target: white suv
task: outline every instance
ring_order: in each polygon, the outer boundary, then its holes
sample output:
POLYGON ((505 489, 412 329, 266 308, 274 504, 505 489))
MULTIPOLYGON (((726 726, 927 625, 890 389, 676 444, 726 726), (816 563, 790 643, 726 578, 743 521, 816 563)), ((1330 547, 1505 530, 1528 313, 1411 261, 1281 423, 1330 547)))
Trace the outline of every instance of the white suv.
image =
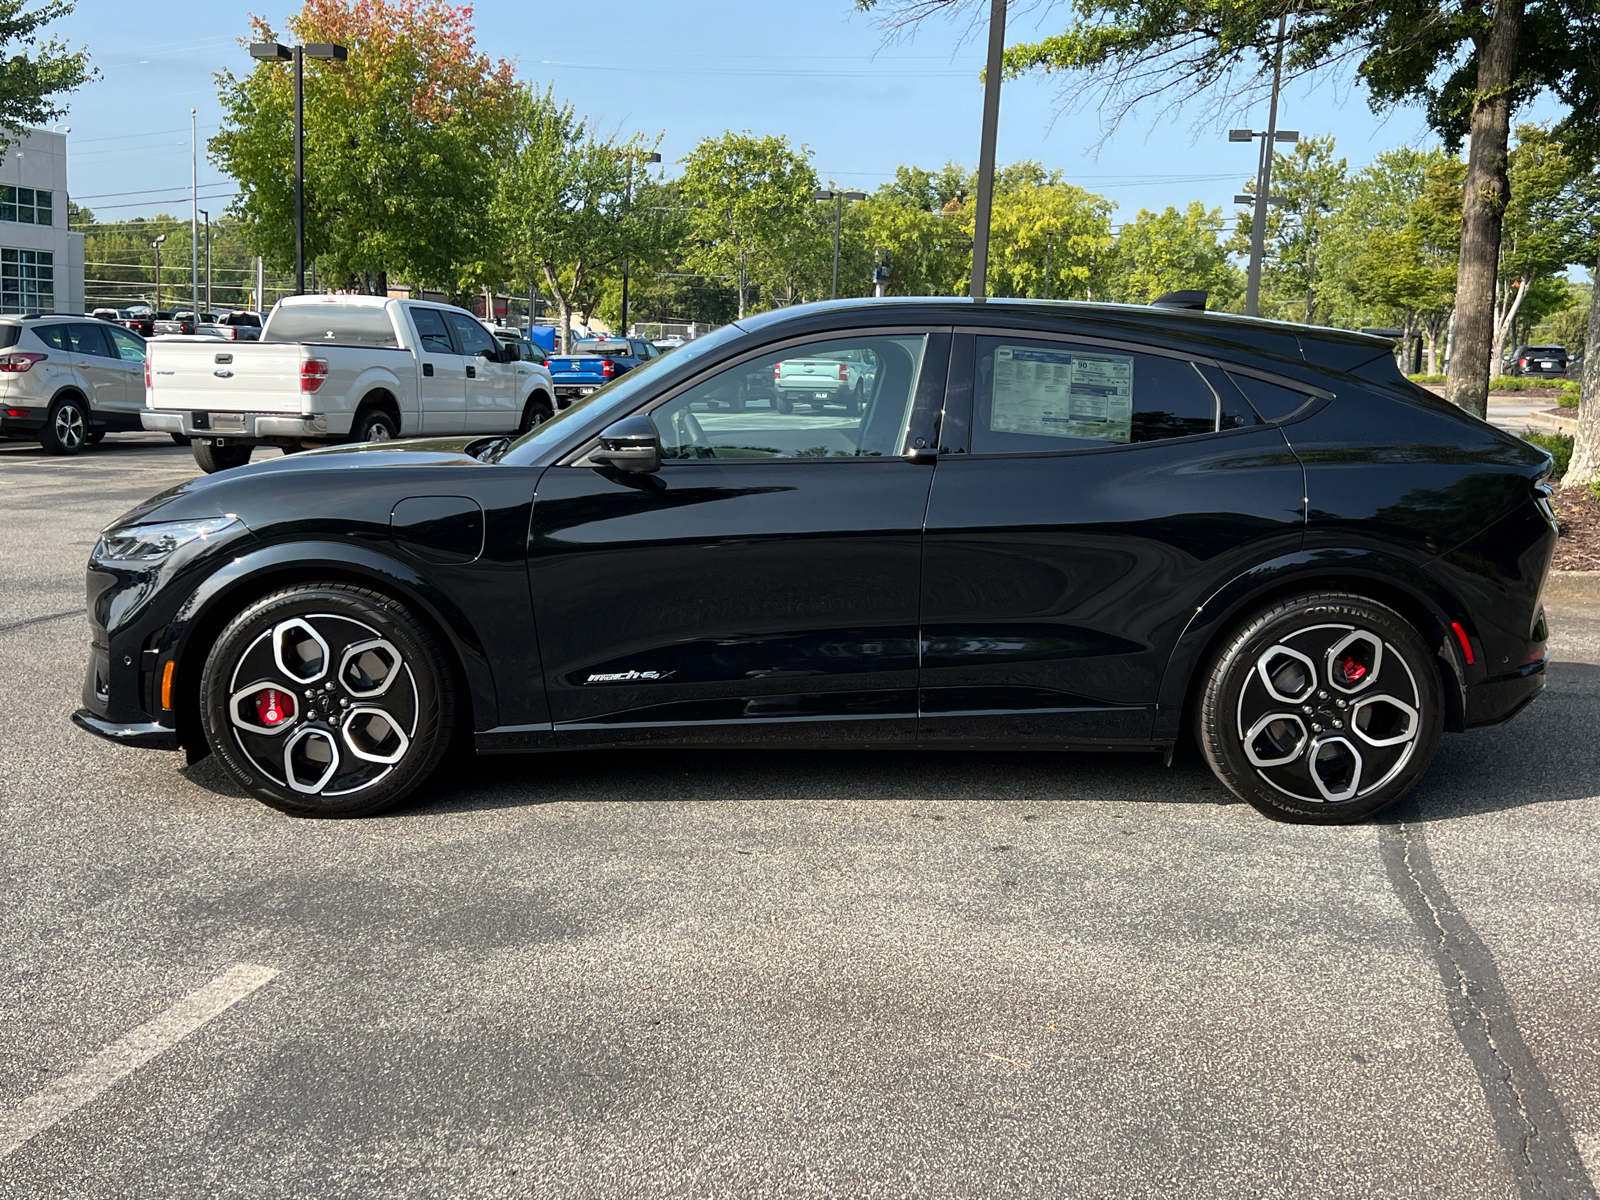
POLYGON ((36 437, 51 454, 71 455, 100 441, 108 431, 142 430, 140 415, 144 405, 145 340, 126 329, 89 316, 49 315, 0 316, 0 435, 36 437))

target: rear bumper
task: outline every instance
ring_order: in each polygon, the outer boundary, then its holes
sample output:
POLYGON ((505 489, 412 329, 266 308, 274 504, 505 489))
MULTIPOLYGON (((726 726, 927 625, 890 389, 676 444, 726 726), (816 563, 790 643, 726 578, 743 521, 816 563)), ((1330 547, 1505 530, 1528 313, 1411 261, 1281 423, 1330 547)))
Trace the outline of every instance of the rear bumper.
POLYGON ((42 430, 46 422, 47 408, 34 408, 18 409, 28 414, 24 416, 11 416, 4 409, 0 409, 0 434, 35 436, 42 430))
POLYGON ((181 434, 188 437, 215 437, 228 440, 254 441, 310 439, 315 440, 346 436, 350 431, 351 414, 320 414, 309 417, 260 414, 211 413, 145 409, 139 419, 146 430, 181 434))

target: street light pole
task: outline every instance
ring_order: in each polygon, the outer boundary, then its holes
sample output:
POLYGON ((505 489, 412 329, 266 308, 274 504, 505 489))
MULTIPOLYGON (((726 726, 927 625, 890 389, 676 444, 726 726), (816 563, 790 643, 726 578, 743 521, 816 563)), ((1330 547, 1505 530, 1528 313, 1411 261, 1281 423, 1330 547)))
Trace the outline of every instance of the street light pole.
POLYGON ((192 308, 198 323, 199 303, 198 223, 197 158, 197 120, 196 109, 191 108, 191 181, 192 203, 191 226, 191 258, 192 308))
POLYGON ((156 298, 155 309, 158 314, 161 310, 161 245, 167 240, 168 234, 162 234, 151 242, 155 254, 156 288, 156 298))
MULTIPOLYGON (((620 323, 623 336, 627 335, 629 311, 629 290, 631 271, 631 256, 624 258, 624 272, 621 302, 621 318, 620 323)), ((632 172, 635 158, 630 154, 627 181, 627 209, 631 214, 632 192, 632 172)), ((655 151, 639 157, 647 164, 659 164, 662 160, 661 155, 655 151)))
POLYGON ((204 240, 205 260, 205 311, 212 311, 211 235, 209 214, 208 210, 200 210, 200 215, 204 218, 205 236, 204 240))
POLYGON ((837 299, 839 294, 840 244, 842 220, 842 207, 845 200, 858 201, 866 198, 865 193, 857 191, 838 191, 827 189, 818 189, 813 192, 813 200, 820 201, 835 200, 836 209, 833 238, 832 285, 831 299, 837 299))
MULTIPOLYGON (((1268 206, 1272 199, 1270 193, 1271 172, 1275 141, 1279 140, 1276 126, 1278 110, 1287 16, 1279 18, 1267 130, 1262 135, 1251 131, 1230 130, 1230 140, 1250 140, 1260 135, 1261 143, 1255 195, 1245 309, 1245 316, 1258 316, 1268 206), (1246 137, 1237 137, 1242 132, 1246 137)), ((1281 140, 1297 141, 1297 133, 1281 140)))
POLYGON ((348 53, 346 47, 337 44, 317 43, 289 47, 276 42, 252 43, 250 53, 253 58, 293 62, 295 197, 295 294, 305 294, 304 177, 304 110, 303 61, 305 57, 324 60, 347 61, 348 53))
POLYGON ((970 294, 974 300, 983 301, 986 297, 987 262, 994 179, 996 148, 1007 0, 992 0, 981 134, 978 188, 976 200, 973 258, 970 294))

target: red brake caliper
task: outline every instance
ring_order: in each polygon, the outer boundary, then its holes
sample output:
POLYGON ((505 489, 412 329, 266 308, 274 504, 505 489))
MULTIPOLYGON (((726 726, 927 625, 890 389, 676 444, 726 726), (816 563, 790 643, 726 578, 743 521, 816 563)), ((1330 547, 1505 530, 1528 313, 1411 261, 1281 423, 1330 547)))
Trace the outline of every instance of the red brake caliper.
POLYGON ((1340 663, 1348 683, 1354 684, 1360 681, 1367 672, 1366 667, 1355 659, 1352 655, 1347 655, 1340 663))
POLYGON ((256 700, 257 715, 262 725, 272 727, 290 718, 293 712, 292 701, 288 695, 274 688, 268 688, 259 693, 256 700))

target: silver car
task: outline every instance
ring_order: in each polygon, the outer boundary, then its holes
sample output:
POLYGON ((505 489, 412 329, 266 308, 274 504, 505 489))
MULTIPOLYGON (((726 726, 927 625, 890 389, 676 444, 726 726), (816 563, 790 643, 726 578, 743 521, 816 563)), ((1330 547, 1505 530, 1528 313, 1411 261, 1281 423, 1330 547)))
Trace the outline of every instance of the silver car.
POLYGON ((37 438, 51 454, 72 455, 100 441, 108 431, 141 430, 140 414, 144 405, 145 340, 133 332, 103 320, 89 317, 50 314, 0 316, 0 436, 37 438))

